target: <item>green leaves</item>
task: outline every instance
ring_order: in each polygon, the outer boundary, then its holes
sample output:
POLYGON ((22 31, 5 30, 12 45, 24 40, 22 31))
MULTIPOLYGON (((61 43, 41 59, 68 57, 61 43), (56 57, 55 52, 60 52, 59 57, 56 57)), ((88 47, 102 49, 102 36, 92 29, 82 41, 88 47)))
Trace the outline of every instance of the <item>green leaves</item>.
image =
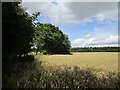
POLYGON ((23 8, 18 5, 20 3, 12 2, 13 3, 8 2, 4 2, 3 4, 2 2, 2 12, 3 10, 2 14, 3 18, 2 17, 3 37, 3 57, 9 56, 9 58, 12 54, 13 57, 25 55, 29 52, 31 51, 31 44, 34 33, 33 23, 32 22, 31 18, 28 14, 23 8))
POLYGON ((34 32, 36 33, 35 36, 36 40, 35 38, 36 41, 35 42, 37 46, 41 45, 41 44, 43 45, 39 47, 42 47, 40 51, 45 50, 46 50, 47 53, 48 51, 48 54, 69 54, 70 45, 70 41, 68 40, 68 36, 67 36, 64 34, 63 33, 60 29, 59 31, 59 28, 54 26, 51 24, 46 24, 40 25, 42 24, 37 24, 37 26, 35 28, 36 31, 34 32))
POLYGON ((37 17, 40 15, 40 12, 36 12, 32 14, 31 19, 33 22, 36 21, 38 21, 37 17))

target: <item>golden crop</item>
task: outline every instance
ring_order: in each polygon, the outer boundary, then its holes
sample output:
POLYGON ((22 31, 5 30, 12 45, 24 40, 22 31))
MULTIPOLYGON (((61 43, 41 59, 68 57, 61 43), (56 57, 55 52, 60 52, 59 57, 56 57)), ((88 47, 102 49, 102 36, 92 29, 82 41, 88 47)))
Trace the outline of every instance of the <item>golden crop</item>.
MULTIPOLYGON (((82 88, 115 88, 116 90, 120 88, 120 74, 118 71, 117 73, 118 67, 118 53, 116 52, 91 52, 87 53, 73 53, 73 55, 42 55, 38 54, 36 57, 36 59, 30 62, 25 61, 19 62, 11 62, 11 64, 6 64, 8 69, 7 71, 8 74, 4 74, 3 77, 5 81, 8 81, 2 85, 4 86, 2 87, 9 88, 77 88, 75 89, 82 88), (9 68, 13 67, 10 70, 9 68)), ((30 56, 29 58, 24 58, 29 61, 30 60, 30 56)), ((35 55, 34 53, 31 54, 35 55)))
POLYGON ((92 68, 100 71, 101 69, 101 71, 114 72, 118 71, 118 52, 84 52, 80 53, 73 53, 73 55, 39 55, 37 56, 38 60, 41 60, 47 64, 45 65, 52 66, 71 66, 69 67, 77 66, 81 68, 81 69, 92 68))

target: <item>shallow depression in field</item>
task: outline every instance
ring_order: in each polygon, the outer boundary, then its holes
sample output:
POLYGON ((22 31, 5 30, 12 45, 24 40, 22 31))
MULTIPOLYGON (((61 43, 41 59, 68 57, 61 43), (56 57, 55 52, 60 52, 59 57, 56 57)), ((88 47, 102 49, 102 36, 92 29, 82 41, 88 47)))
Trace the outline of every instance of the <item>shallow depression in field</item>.
POLYGON ((50 66, 56 67, 57 66, 67 66, 72 67, 77 66, 83 69, 91 68, 103 71, 114 72, 118 71, 118 52, 89 52, 85 53, 87 52, 84 52, 80 53, 73 53, 73 55, 37 55, 38 60, 43 60, 41 61, 45 62, 45 65, 50 66))

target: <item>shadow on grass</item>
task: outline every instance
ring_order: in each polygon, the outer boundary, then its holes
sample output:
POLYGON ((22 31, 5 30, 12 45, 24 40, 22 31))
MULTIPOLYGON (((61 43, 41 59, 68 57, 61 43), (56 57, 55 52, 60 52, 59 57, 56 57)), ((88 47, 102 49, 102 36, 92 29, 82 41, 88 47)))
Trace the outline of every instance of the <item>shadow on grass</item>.
POLYGON ((24 62, 33 62, 35 60, 34 55, 27 55, 24 57, 20 57, 16 59, 17 61, 24 62))
POLYGON ((18 88, 22 87, 22 89, 27 82, 26 81, 30 76, 30 75, 36 71, 37 70, 36 67, 38 63, 41 68, 41 62, 37 63, 39 62, 36 63, 36 60, 33 55, 28 55, 24 57, 19 58, 21 57, 15 59, 7 60, 3 61, 2 64, 2 87, 5 88, 18 88))
MULTIPOLYGON (((62 66, 57 68, 51 67, 47 67, 43 66, 43 63, 39 61, 35 60, 31 60, 31 62, 25 61, 17 61, 13 63, 6 63, 6 67, 7 67, 6 71, 3 72, 3 88, 72 88, 76 89, 81 88, 116 88, 116 89, 120 88, 120 73, 112 73, 112 72, 106 75, 107 76, 102 76, 102 78, 98 78, 94 73, 93 75, 92 69, 83 69, 85 70, 78 68, 80 67, 74 66, 73 68, 65 66, 63 68, 62 66)), ((28 56, 23 59, 30 59, 28 58, 32 56, 28 56)))

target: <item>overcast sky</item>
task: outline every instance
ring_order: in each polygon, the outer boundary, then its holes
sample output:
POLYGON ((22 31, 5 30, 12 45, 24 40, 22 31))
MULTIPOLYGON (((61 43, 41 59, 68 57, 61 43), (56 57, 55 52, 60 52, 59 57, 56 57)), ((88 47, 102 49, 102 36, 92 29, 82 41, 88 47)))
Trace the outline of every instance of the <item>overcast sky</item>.
POLYGON ((118 44, 118 4, 117 2, 25 2, 21 4, 24 6, 22 7, 26 8, 28 13, 31 14, 37 11, 39 11, 41 12, 41 16, 38 18, 40 22, 45 23, 50 23, 54 25, 59 27, 65 34, 69 35, 69 38, 71 42, 72 47, 82 47, 101 46, 117 46, 118 44))

